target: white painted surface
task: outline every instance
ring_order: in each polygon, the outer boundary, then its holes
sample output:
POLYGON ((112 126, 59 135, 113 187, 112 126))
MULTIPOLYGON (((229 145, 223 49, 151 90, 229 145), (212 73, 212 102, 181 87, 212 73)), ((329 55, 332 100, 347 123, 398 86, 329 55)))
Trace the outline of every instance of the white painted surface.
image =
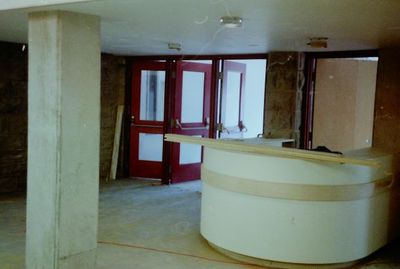
MULTIPOLYGON (((246 53, 265 53, 271 51, 306 51, 313 50, 306 46, 310 37, 321 36, 329 37, 327 50, 355 50, 392 47, 400 44, 400 1, 396 0, 377 1, 373 0, 326 0, 322 1, 310 0, 225 0, 221 1, 213 0, 170 0, 166 1, 156 0, 103 0, 61 5, 52 8, 97 15, 102 17, 102 48, 104 52, 130 55, 163 54, 177 54, 177 50, 169 50, 166 45, 170 42, 182 43, 182 54, 223 54, 246 53), (219 17, 230 14, 243 17, 243 27, 236 29, 223 28, 219 23, 219 17)), ((0 40, 26 42, 27 36, 26 15, 28 9, 15 12, 8 12, 0 15, 0 40)), ((322 49, 312 49, 317 52, 322 49)), ((21 2, 28 3, 27 0, 21 2)))
MULTIPOLYGON (((262 259, 293 263, 318 264, 340 263, 357 260, 368 255, 386 244, 394 235, 388 232, 394 226, 390 221, 395 219, 395 212, 389 211, 390 197, 388 192, 366 199, 347 201, 322 202, 316 201, 301 201, 253 196, 224 190, 203 182, 201 220, 201 234, 209 241, 222 248, 241 254, 262 259)), ((379 169, 361 166, 315 162, 236 152, 205 148, 204 167, 209 170, 230 176, 279 183, 323 185, 340 185, 366 183, 386 176, 391 170, 391 156, 367 150, 354 152, 353 155, 379 159, 386 164, 379 169)), ((392 201, 394 205, 400 201, 392 201)))
POLYGON ((30 31, 29 49, 28 152, 27 238, 26 249, 26 268, 41 268, 46 269, 63 268, 67 269, 71 268, 93 269, 95 264, 97 236, 99 166, 100 100, 100 27, 99 19, 93 16, 60 12, 31 13, 29 25, 30 31))
POLYGON ((0 10, 8 10, 26 8, 38 7, 42 7, 60 4, 66 4, 82 2, 97 1, 95 0, 1 0, 0 3, 0 10))

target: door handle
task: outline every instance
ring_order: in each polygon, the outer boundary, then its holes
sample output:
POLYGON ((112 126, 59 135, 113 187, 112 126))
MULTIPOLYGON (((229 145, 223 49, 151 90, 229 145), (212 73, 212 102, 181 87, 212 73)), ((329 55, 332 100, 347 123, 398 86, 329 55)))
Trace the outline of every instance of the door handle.
POLYGON ((152 125, 140 124, 133 124, 130 126, 135 127, 150 128, 164 128, 161 126, 152 125))
POLYGON ((224 123, 221 123, 217 124, 217 130, 220 132, 224 132, 224 130, 227 134, 236 133, 237 133, 239 128, 240 132, 247 132, 248 130, 246 126, 244 125, 242 121, 240 121, 238 125, 230 128, 231 129, 229 129, 222 124, 224 123))
POLYGON ((180 129, 182 130, 183 128, 179 120, 180 119, 175 119, 175 128, 180 129))
POLYGON ((162 128, 162 126, 151 125, 147 124, 148 125, 144 124, 135 124, 135 118, 132 114, 131 119, 131 126, 134 127, 150 128, 162 128))
POLYGON ((218 123, 217 125, 217 129, 219 132, 223 132, 226 131, 229 135, 230 133, 229 129, 226 128, 223 124, 224 123, 218 123))
POLYGON ((206 126, 204 127, 183 127, 179 120, 180 119, 177 119, 173 120, 173 127, 177 128, 178 129, 183 131, 196 130, 200 130, 209 129, 209 118, 207 118, 206 121, 206 126))
POLYGON ((241 132, 244 131, 242 132, 247 132, 248 130, 246 126, 244 125, 243 121, 239 121, 239 125, 238 126, 241 132))

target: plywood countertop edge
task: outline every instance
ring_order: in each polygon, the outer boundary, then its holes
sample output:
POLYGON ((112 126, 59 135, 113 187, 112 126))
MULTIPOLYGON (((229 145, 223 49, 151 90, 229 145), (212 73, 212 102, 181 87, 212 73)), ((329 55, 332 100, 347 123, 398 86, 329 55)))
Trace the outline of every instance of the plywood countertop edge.
POLYGON ((335 163, 359 165, 375 167, 377 168, 381 166, 381 162, 374 160, 349 158, 339 154, 334 154, 321 152, 317 152, 290 148, 281 148, 265 146, 266 145, 261 146, 252 144, 244 144, 243 142, 227 140, 219 140, 208 138, 195 137, 183 135, 171 134, 165 134, 165 140, 169 142, 183 143, 196 144, 208 147, 228 150, 262 154, 286 158, 293 158, 311 161, 319 161, 335 163))

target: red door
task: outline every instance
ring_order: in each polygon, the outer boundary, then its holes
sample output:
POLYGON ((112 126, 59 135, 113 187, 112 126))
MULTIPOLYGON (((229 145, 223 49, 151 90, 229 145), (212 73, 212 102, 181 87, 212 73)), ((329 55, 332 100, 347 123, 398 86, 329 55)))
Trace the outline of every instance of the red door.
POLYGON ((219 115, 220 115, 218 126, 218 138, 241 138, 244 131, 247 130, 243 121, 244 111, 244 97, 246 73, 246 64, 232 61, 224 61, 223 68, 223 83, 222 87, 220 111, 219 115))
MULTIPOLYGON (((211 75, 211 64, 191 62, 178 61, 176 67, 176 85, 172 117, 172 132, 178 134, 202 137, 209 137, 210 107, 211 75)), ((197 145, 173 143, 171 154, 171 183, 200 179, 200 167, 202 159, 202 147, 197 145)))
POLYGON ((149 61, 145 62, 134 63, 132 67, 132 99, 130 149, 130 177, 141 177, 161 179, 163 174, 163 144, 164 116, 166 80, 166 62, 154 62, 149 61))

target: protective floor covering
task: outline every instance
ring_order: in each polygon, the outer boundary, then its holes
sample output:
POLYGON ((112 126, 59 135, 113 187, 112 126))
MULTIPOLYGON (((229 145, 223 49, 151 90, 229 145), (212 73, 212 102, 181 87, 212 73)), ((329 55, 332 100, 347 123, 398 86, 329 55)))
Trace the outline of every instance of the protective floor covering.
MULTIPOLYGON (((167 269, 192 268, 208 268, 217 269, 234 268, 262 268, 257 266, 242 264, 217 252, 206 243, 199 233, 200 215, 201 181, 165 186, 160 186, 156 181, 138 180, 119 180, 110 184, 100 186, 100 200, 97 269, 163 268, 167 269)), ((0 199, 0 269, 15 269, 24 268, 25 220, 25 199, 23 195, 2 195, 0 199)), ((400 243, 394 243, 370 257, 357 267, 362 268, 400 268, 400 243)))

